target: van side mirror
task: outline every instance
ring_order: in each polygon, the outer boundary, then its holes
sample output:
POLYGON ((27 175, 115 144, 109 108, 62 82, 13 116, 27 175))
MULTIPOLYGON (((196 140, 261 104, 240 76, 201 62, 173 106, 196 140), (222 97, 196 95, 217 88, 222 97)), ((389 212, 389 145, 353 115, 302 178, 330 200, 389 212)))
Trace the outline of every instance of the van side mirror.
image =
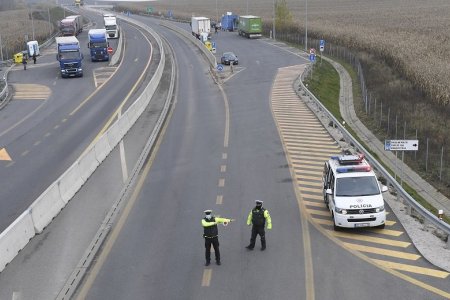
POLYGON ((383 192, 387 192, 388 191, 388 187, 384 185, 381 186, 381 191, 383 192))

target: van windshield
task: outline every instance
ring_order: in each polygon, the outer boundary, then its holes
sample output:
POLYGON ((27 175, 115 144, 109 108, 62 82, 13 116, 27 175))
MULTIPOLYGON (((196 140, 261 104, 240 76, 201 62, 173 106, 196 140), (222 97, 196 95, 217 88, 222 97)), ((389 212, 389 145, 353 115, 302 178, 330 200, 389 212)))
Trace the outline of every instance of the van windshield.
POLYGON ((378 183, 375 176, 365 176, 363 177, 350 177, 338 178, 336 182, 336 196, 346 197, 365 196, 376 195, 380 194, 378 183))

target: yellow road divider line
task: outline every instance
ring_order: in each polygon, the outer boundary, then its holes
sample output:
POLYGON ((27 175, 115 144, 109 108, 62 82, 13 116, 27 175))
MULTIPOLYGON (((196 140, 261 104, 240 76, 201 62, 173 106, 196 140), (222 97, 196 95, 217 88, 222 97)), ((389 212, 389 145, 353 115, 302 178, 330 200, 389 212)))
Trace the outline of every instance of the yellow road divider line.
POLYGON ((326 216, 331 217, 331 215, 329 211, 327 209, 327 211, 311 209, 308 208, 307 210, 308 212, 309 213, 313 215, 326 216))
POLYGON ((407 253, 400 251, 391 250, 374 247, 367 246, 355 244, 344 242, 344 246, 351 249, 362 252, 377 254, 387 256, 393 257, 410 260, 417 260, 422 256, 414 254, 408 253, 407 253))
POLYGON ((303 204, 304 202, 306 206, 311 206, 323 208, 326 208, 326 206, 324 202, 319 202, 307 201, 303 201, 303 204))
POLYGON ((430 276, 440 278, 447 278, 450 273, 443 271, 427 268, 415 266, 404 264, 392 262, 385 261, 376 259, 371 259, 376 263, 388 268, 403 271, 430 276))
POLYGON ((338 232, 334 231, 326 230, 332 235, 338 237, 345 238, 362 241, 373 243, 388 245, 398 247, 405 248, 411 245, 411 243, 407 242, 393 240, 381 238, 379 238, 371 236, 362 235, 355 233, 338 232))

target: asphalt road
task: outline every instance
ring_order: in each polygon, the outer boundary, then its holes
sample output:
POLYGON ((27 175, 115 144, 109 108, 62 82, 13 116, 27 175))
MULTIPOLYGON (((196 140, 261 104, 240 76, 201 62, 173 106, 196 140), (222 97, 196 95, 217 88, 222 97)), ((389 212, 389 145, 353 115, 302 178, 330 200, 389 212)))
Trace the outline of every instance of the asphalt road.
MULTIPOLYGON (((271 88, 279 68, 306 63, 302 58, 286 53, 280 54, 280 49, 259 40, 246 40, 232 33, 221 33, 215 38, 219 52, 233 50, 239 57, 239 65, 223 85, 225 98, 212 79, 197 50, 166 30, 158 28, 162 35, 166 36, 175 49, 179 71, 179 82, 175 110, 155 156, 146 166, 138 196, 132 199, 122 222, 117 226, 80 292, 78 299, 141 299, 146 298, 165 299, 202 299, 212 295, 218 299, 443 299, 425 287, 424 283, 411 284, 399 274, 379 267, 359 254, 344 248, 342 241, 329 236, 306 221, 306 216, 299 212, 299 204, 283 146, 271 112, 270 103, 271 88), (204 259, 201 221, 203 209, 213 209, 215 214, 236 219, 229 227, 219 227, 222 258, 222 266, 203 267, 204 259), (245 224, 246 215, 256 199, 262 199, 272 215, 274 230, 267 232, 268 248, 265 252, 256 251, 248 252, 243 248, 249 241, 250 230, 245 224)), ((444 288, 448 280, 418 277, 444 288)))
MULTIPOLYGON (((124 99, 129 98, 125 104, 124 109, 134 100, 139 88, 133 86, 140 80, 148 80, 152 74, 152 68, 147 67, 152 48, 148 42, 137 29, 124 23, 123 29, 129 40, 133 42, 133 47, 124 46, 127 54, 123 58, 120 67, 110 68, 107 62, 91 62, 87 41, 87 29, 78 36, 84 57, 83 64, 84 74, 82 78, 62 79, 59 74, 59 68, 55 59, 56 51, 53 47, 44 50, 36 65, 30 64, 25 72, 20 66, 15 67, 8 77, 15 90, 15 94, 10 102, 0 113, 0 144, 7 152, 11 159, 0 161, 0 205, 0 230, 3 231, 18 216, 53 182, 76 160, 100 132, 124 99), (147 68, 148 73, 141 78, 141 74, 147 68)), ((111 47, 117 45, 117 41, 110 40, 111 47)), ((160 58, 154 53, 153 62, 160 58)))
MULTIPOLYGON (((115 227, 79 293, 81 299, 203 299, 209 297, 224 299, 446 299, 425 286, 430 283, 440 289, 448 288, 448 279, 433 278, 421 273, 412 278, 418 282, 407 281, 402 275, 376 265, 370 258, 380 259, 387 251, 397 249, 393 244, 385 246, 384 253, 367 258, 359 252, 346 249, 343 244, 361 235, 367 236, 370 240, 355 242, 359 246, 372 245, 383 232, 344 232, 343 238, 326 233, 327 214, 317 218, 320 207, 315 213, 305 212, 300 204, 307 195, 297 191, 290 168, 295 168, 288 159, 278 128, 280 120, 275 118, 270 109, 281 68, 306 63, 302 59, 262 40, 246 40, 233 33, 220 33, 216 38, 218 52, 232 50, 239 56, 240 64, 232 73, 222 74, 224 94, 213 80, 199 50, 153 20, 137 17, 150 25, 169 40, 174 49, 179 73, 174 110, 155 153, 148 161, 141 175, 136 196, 130 199, 121 219, 115 227), (223 265, 205 268, 201 221, 204 209, 213 209, 216 214, 237 219, 231 225, 219 228, 223 265), (274 229, 267 232, 268 250, 248 252, 244 247, 249 242, 250 230, 244 223, 255 199, 261 199, 272 216, 274 229)), ((119 152, 115 152, 56 220, 20 254, 0 277, 0 298, 34 295, 36 299, 50 299, 59 291, 84 251, 122 184, 119 152)), ((126 139, 127 159, 130 169, 151 124, 140 123, 126 139)), ((401 232, 401 225, 397 224, 383 234, 401 232)), ((310 121, 302 115, 296 119, 299 126, 310 121)), ((401 234, 396 243, 408 243, 408 237, 401 234)), ((311 146, 311 156, 322 150, 311 146)), ((426 261, 420 260, 420 267, 431 267, 426 261)), ((418 254, 410 244, 410 254, 418 254)), ((144 119, 149 118, 154 111, 149 111, 144 119)), ((282 87, 289 91, 290 84, 282 87)))

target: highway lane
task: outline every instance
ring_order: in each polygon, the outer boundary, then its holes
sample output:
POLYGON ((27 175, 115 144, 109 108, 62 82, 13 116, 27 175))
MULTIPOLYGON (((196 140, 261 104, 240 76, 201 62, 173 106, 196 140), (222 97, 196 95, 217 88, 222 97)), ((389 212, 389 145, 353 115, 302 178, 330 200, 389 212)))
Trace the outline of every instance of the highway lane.
POLYGON ((58 75, 58 66, 54 62, 55 52, 49 48, 49 54, 39 59, 38 64, 25 71, 19 69, 10 73, 11 82, 19 87, 24 84, 37 84, 50 90, 46 99, 33 99, 13 98, 7 107, 0 112, 1 119, 8 119, 1 125, 0 144, 11 157, 11 161, 4 160, 0 161, 0 175, 3 179, 0 183, 0 220, 0 230, 4 229, 20 214, 55 180, 74 162, 94 139, 121 105, 123 100, 128 98, 125 108, 134 100, 139 89, 134 83, 151 79, 153 69, 149 67, 150 55, 154 55, 153 64, 159 59, 159 53, 153 53, 148 41, 138 29, 123 23, 123 31, 126 37, 133 42, 133 48, 125 45, 123 61, 114 73, 108 71, 110 79, 96 89, 94 77, 95 71, 105 68, 107 63, 91 63, 87 46, 87 29, 79 37, 84 57, 84 69, 85 74, 83 78, 63 79, 58 75))
MULTIPOLYGON (((221 299, 377 299, 381 298, 444 299, 448 285, 448 274, 434 277, 432 266, 421 258, 416 267, 397 272, 389 267, 385 255, 398 255, 395 261, 404 266, 404 259, 418 254, 405 235, 397 240, 383 239, 379 235, 394 235, 402 226, 372 234, 361 232, 370 238, 361 242, 360 232, 346 232, 337 238, 327 234, 320 226, 327 227, 326 211, 320 213, 320 202, 301 203, 304 198, 313 187, 303 182, 303 190, 294 184, 286 157, 286 144, 280 142, 279 127, 271 114, 270 101, 277 97, 270 93, 278 68, 305 63, 300 58, 279 51, 279 48, 267 45, 264 40, 256 41, 246 40, 230 33, 220 33, 217 42, 236 52, 240 60, 240 65, 225 83, 226 105, 220 102, 220 91, 212 86, 208 74, 192 54, 175 39, 169 38, 175 49, 183 48, 184 52, 176 51, 180 72, 179 99, 172 119, 156 156, 148 168, 148 174, 128 218, 119 235, 100 257, 101 264, 92 273, 82 293, 89 299, 134 298, 199 299, 208 295, 221 299), (204 269, 200 221, 204 208, 211 208, 221 215, 236 218, 238 222, 220 230, 224 265, 204 269), (246 214, 253 204, 253 199, 263 199, 274 219, 274 230, 268 233, 268 251, 247 253, 242 247, 248 243, 249 231, 244 224, 246 214), (227 106, 230 114, 229 146, 222 142, 227 106), (403 242, 408 244, 409 253, 395 250, 403 242), (385 248, 372 248, 373 243, 385 244, 385 248), (370 259, 360 253, 374 251, 370 259), (191 79, 203 74, 198 84, 191 79), (421 268, 425 268, 417 274, 410 275, 421 268), (259 49, 251 52, 247 49, 259 49)), ((300 165, 317 160, 319 174, 324 159, 319 154, 324 146, 310 146, 311 158, 306 155, 300 165)), ((310 123, 300 114, 296 119, 299 126, 310 123)), ((391 224, 396 225, 395 216, 390 215, 391 224)), ((292 85, 285 84, 282 89, 287 91, 292 85)))
POLYGON ((113 205, 117 205, 121 190, 131 185, 129 176, 133 175, 133 170, 146 142, 152 133, 150 129, 154 127, 166 101, 171 75, 171 63, 168 49, 166 49, 166 66, 160 85, 148 107, 136 124, 126 135, 122 145, 114 150, 90 178, 64 209, 41 234, 34 237, 0 275, 0 299, 55 299, 60 292, 64 294, 64 285, 73 281, 70 276, 83 256, 91 241, 96 240, 94 237, 102 223, 112 210, 113 205))
MULTIPOLYGON (((176 52, 179 71, 179 83, 175 110, 142 190, 123 230, 87 296, 88 299, 132 298, 138 299, 147 297, 177 299, 201 299, 210 293, 214 286, 215 296, 238 299, 252 291, 262 300, 279 294, 292 298, 304 289, 304 261, 296 256, 304 251, 301 240, 301 226, 298 210, 288 209, 296 204, 292 183, 283 181, 290 176, 282 151, 277 132, 267 106, 259 106, 268 95, 276 68, 269 69, 265 78, 258 80, 251 72, 246 82, 252 82, 239 98, 230 99, 230 105, 234 105, 234 101, 242 101, 242 107, 230 108, 234 118, 240 118, 244 115, 253 114, 255 120, 250 129, 231 123, 229 147, 224 145, 226 107, 220 91, 211 79, 204 61, 198 57, 199 51, 169 32, 163 34, 168 37, 176 52), (235 217, 239 222, 221 229, 222 257, 223 265, 209 273, 204 268, 202 230, 200 222, 205 208, 211 208, 223 216, 235 217), (268 253, 247 253, 244 247, 248 242, 250 231, 242 222, 256 198, 264 198, 269 209, 273 210, 276 231, 268 233, 268 253), (293 259, 285 259, 278 265, 265 257, 275 255, 282 250, 286 256, 293 259), (286 283, 276 286, 267 284, 275 275, 286 283), (208 288, 201 286, 204 277, 211 280, 208 288), (295 278, 297 285, 288 284, 290 277, 295 278), (263 146, 255 153, 254 144, 263 146), (242 155, 236 162, 232 155, 242 155), (240 144, 233 145, 232 139, 237 139, 240 144), (258 272, 267 268, 272 271, 258 272), (287 213, 285 220, 280 217, 287 213)), ((285 64, 298 62, 298 58, 290 57, 285 64)), ((275 53, 277 49, 267 48, 269 57, 275 53)))

